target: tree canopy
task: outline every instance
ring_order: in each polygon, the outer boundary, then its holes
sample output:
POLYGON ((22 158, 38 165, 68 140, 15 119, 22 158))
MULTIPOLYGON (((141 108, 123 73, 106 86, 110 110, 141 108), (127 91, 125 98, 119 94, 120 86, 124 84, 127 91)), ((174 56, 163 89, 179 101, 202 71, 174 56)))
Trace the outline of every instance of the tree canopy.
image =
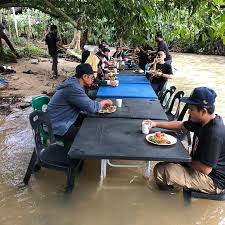
POLYGON ((19 7, 24 7, 37 9, 53 17, 69 23, 78 30, 84 31, 88 29, 93 39, 108 37, 115 40, 122 39, 131 43, 140 43, 146 36, 150 37, 158 31, 162 31, 164 35, 169 42, 180 40, 185 41, 203 43, 208 40, 213 40, 220 38, 225 45, 225 11, 221 6, 225 5, 225 0, 163 0, 78 0, 16 0, 0 0, 0 8, 19 7))

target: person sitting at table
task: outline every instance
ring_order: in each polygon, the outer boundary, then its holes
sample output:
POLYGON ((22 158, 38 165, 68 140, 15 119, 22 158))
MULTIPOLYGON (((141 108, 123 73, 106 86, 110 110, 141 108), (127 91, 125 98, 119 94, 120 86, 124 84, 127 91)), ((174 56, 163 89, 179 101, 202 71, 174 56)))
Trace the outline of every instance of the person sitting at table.
POLYGON ((206 193, 217 194, 221 193, 225 188, 225 126, 221 117, 215 113, 215 100, 217 96, 214 90, 206 87, 199 87, 194 89, 190 97, 183 98, 183 102, 187 103, 189 108, 190 120, 184 122, 180 121, 164 122, 156 122, 150 121, 152 127, 156 127, 168 129, 181 130, 186 130, 194 132, 194 136, 191 154, 192 162, 184 164, 161 162, 154 167, 154 175, 156 183, 159 188, 166 190, 176 188, 187 188, 206 193))
POLYGON ((53 133, 67 141, 72 142, 74 138, 77 133, 83 118, 80 119, 81 111, 93 112, 97 112, 103 108, 112 105, 112 101, 110 100, 94 101, 89 98, 85 92, 85 88, 92 85, 94 76, 93 75, 94 72, 89 64, 81 64, 76 67, 75 77, 71 77, 67 79, 61 84, 57 88, 56 92, 51 99, 48 105, 47 111, 52 125, 53 133))
POLYGON ((104 80, 104 73, 101 68, 101 62, 105 60, 104 56, 105 57, 103 53, 99 52, 97 52, 97 54, 95 49, 94 52, 90 53, 90 54, 86 61, 84 62, 90 64, 94 72, 94 81, 93 83, 101 86, 105 86, 107 85, 111 86, 115 86, 117 85, 115 81, 109 80, 104 80))
POLYGON ((172 79, 173 75, 172 77, 173 73, 172 68, 170 64, 165 63, 165 61, 164 61, 166 57, 165 53, 163 51, 159 51, 150 68, 150 72, 146 73, 146 77, 151 80, 151 84, 155 92, 158 93, 163 87, 167 81, 168 79, 172 79))
POLYGON ((123 60, 125 58, 122 48, 118 46, 116 49, 116 51, 113 55, 112 57, 115 59, 123 60))
POLYGON ((88 50, 84 48, 83 49, 81 59, 81 63, 85 63, 85 62, 90 55, 91 52, 88 50))
POLYGON ((110 54, 110 49, 108 48, 104 48, 102 51, 104 55, 106 60, 105 64, 108 66, 112 65, 112 63, 110 62, 112 59, 111 55, 110 54))

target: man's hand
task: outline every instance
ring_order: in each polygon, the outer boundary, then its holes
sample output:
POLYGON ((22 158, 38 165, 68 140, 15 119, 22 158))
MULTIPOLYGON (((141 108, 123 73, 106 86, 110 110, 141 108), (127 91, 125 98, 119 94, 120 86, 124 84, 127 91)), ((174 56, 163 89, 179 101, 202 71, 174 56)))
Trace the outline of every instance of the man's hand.
POLYGON ((107 99, 108 100, 104 100, 100 101, 101 109, 109 106, 113 106, 111 105, 113 104, 111 100, 107 99))
POLYGON ((110 80, 110 86, 114 87, 117 86, 117 82, 114 80, 110 80))
POLYGON ((157 127, 157 123, 151 120, 148 120, 149 123, 152 128, 157 127))
POLYGON ((153 64, 157 64, 159 61, 160 60, 156 57, 157 58, 154 58, 153 64))
POLYGON ((155 75, 157 76, 155 77, 162 77, 163 73, 160 71, 156 71, 155 75))

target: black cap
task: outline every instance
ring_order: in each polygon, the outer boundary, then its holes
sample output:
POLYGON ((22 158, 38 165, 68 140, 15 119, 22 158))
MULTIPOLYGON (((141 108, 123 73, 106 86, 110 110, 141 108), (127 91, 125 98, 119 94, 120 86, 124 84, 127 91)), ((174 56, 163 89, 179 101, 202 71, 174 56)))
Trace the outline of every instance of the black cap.
POLYGON ((85 74, 90 75, 94 73, 94 72, 90 64, 84 63, 85 64, 81 64, 76 67, 76 74, 79 75, 83 75, 85 74))
POLYGON ((110 49, 106 48, 105 47, 102 51, 104 52, 102 53, 106 52, 110 52, 110 49))
POLYGON ((100 57, 105 57, 105 55, 100 51, 95 54, 100 57))
POLYGON ((182 100, 184 102, 191 105, 199 105, 205 108, 208 108, 214 105, 217 95, 214 90, 211 89, 206 87, 197 87, 199 88, 195 88, 190 96, 191 97, 183 97, 182 100))

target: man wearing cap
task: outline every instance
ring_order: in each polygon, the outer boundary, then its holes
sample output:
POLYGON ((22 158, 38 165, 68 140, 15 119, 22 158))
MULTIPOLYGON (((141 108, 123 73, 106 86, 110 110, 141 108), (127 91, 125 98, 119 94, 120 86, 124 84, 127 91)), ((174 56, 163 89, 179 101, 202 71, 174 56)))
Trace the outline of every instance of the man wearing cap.
POLYGON ((194 89, 190 97, 182 99, 182 101, 188 104, 189 108, 190 120, 184 122, 180 121, 162 122, 156 122, 150 121, 152 126, 161 128, 178 130, 181 129, 185 129, 189 131, 194 132, 194 136, 191 154, 192 158, 192 162, 188 164, 169 163, 159 162, 154 168, 154 175, 157 185, 162 189, 170 189, 176 187, 182 187, 206 193, 217 194, 221 193, 225 188, 225 127, 221 117, 214 113, 215 107, 214 102, 215 104, 216 93, 212 89, 205 87, 199 87, 194 89))
POLYGON ((85 88, 90 86, 93 82, 93 72, 92 67, 88 64, 81 64, 77 66, 76 71, 75 77, 71 77, 67 79, 61 84, 57 88, 56 92, 51 99, 48 105, 48 110, 47 110, 52 126, 54 134, 61 137, 65 140, 72 142, 77 132, 80 125, 79 116, 81 111, 85 111, 93 113, 97 112, 103 108, 107 106, 112 106, 112 100, 103 100, 99 102, 90 99, 85 92, 85 88))

